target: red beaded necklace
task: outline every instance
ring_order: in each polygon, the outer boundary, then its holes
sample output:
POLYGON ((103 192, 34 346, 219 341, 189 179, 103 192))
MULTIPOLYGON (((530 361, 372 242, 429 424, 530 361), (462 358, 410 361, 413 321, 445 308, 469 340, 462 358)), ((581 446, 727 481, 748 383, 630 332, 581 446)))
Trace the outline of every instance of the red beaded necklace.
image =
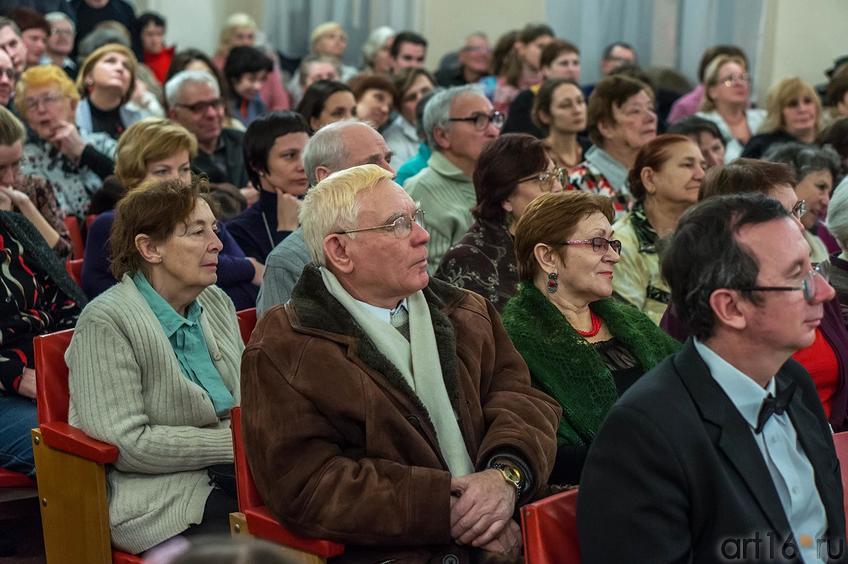
POLYGON ((591 321, 591 329, 587 331, 582 331, 575 328, 576 332, 580 335, 584 337, 592 337, 596 336, 599 332, 601 327, 601 321, 600 317, 596 315, 594 311, 590 311, 591 321))

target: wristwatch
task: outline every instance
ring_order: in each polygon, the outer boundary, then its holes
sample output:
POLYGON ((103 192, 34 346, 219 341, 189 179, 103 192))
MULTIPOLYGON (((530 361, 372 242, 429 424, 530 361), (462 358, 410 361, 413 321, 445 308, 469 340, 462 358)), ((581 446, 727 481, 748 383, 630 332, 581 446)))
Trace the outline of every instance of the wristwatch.
POLYGON ((523 477, 519 468, 511 464, 500 462, 491 463, 491 468, 498 470, 501 474, 505 481, 515 488, 517 494, 520 494, 523 488, 523 477))

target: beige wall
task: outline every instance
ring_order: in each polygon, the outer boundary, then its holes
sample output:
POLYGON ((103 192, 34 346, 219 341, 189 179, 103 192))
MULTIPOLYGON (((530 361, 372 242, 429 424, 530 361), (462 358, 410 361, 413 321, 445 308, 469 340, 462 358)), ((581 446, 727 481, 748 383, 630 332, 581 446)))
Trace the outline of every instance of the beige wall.
POLYGON ((848 51, 845 39, 848 20, 848 3, 844 0, 768 0, 766 4, 766 15, 764 39, 755 86, 755 93, 761 106, 764 106, 768 87, 785 77, 796 76, 814 85, 826 81, 823 71, 831 66, 834 59, 848 51))
POLYGON ((465 37, 473 31, 486 31, 493 46, 499 36, 505 32, 522 26, 529 22, 543 22, 545 15, 545 0, 428 0, 422 2, 421 25, 419 30, 429 41, 428 57, 426 63, 428 68, 435 69, 443 55, 460 47, 465 37))

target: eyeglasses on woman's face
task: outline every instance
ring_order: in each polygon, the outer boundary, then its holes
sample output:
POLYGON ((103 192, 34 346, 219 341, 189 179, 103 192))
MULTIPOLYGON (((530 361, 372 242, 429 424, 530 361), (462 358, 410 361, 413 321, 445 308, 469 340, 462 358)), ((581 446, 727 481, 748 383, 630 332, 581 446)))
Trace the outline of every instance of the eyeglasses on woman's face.
POLYGON ((531 181, 538 181, 543 191, 548 192, 552 192, 558 180, 560 186, 564 186, 565 182, 565 168, 558 167, 553 170, 549 170, 538 174, 519 179, 517 183, 521 183, 531 181))
POLYGON ((621 255, 622 245, 621 240, 612 240, 601 237, 593 237, 593 238, 582 240, 570 240, 559 243, 562 245, 590 245, 595 253, 606 254, 610 248, 618 254, 621 255))

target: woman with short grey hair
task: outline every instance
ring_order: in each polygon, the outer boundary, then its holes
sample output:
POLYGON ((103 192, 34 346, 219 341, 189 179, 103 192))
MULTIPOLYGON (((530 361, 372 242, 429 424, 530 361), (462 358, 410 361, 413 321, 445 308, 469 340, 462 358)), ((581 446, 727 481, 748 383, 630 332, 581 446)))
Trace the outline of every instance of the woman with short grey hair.
POLYGON ((829 240, 830 236, 822 220, 827 211, 833 186, 839 180, 841 161, 839 156, 832 148, 812 146, 795 142, 772 146, 764 156, 765 160, 787 164, 792 168, 797 180, 795 191, 799 200, 804 200, 807 210, 800 218, 805 229, 804 235, 812 250, 811 260, 815 263, 827 260, 828 248, 823 240, 829 240))

